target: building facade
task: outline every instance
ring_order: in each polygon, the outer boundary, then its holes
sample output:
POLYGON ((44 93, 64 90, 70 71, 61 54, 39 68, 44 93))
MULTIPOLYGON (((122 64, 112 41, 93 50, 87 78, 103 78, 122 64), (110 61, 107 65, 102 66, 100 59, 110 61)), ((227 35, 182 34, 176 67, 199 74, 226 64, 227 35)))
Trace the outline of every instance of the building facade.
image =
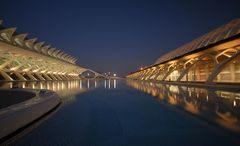
POLYGON ((80 79, 79 76, 82 72, 86 71, 87 69, 77 65, 76 63, 77 59, 76 58, 48 45, 43 42, 38 42, 36 38, 28 38, 26 34, 20 34, 16 32, 16 28, 6 28, 2 25, 2 21, 0 19, 0 81, 25 81, 32 80, 30 81, 45 80, 71 80, 80 79))
POLYGON ((193 82, 206 84, 225 83, 240 83, 240 19, 236 19, 224 25, 194 40, 186 44, 167 54, 162 56, 152 65, 129 74, 127 77, 129 79, 148 80, 170 82, 175 82, 188 83, 193 82))

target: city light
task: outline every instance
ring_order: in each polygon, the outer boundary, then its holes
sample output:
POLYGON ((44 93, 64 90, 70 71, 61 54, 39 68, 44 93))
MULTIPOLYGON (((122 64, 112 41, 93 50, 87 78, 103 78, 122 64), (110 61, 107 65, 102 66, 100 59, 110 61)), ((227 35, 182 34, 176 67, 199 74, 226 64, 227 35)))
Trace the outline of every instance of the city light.
POLYGON ((116 77, 116 74, 113 74, 114 77, 116 77))

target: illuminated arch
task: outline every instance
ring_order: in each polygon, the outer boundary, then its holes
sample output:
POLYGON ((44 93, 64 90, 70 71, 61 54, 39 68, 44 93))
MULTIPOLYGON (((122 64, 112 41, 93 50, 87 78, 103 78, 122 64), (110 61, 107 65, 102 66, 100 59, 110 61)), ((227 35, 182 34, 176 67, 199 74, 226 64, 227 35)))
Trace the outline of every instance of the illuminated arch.
POLYGON ((216 64, 214 56, 210 54, 206 54, 197 58, 195 62, 189 68, 186 72, 181 81, 196 82, 205 82, 209 79, 208 78, 216 66, 216 64))

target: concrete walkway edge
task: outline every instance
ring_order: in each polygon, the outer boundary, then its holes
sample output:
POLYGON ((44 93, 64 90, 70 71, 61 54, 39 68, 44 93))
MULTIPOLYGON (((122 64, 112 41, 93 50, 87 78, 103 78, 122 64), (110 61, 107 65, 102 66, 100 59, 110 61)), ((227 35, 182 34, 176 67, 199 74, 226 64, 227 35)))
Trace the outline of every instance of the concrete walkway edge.
POLYGON ((13 105, 10 106, 0 110, 0 139, 4 138, 5 137, 23 127, 37 119, 45 114, 54 108, 60 103, 60 99, 58 95, 55 92, 47 90, 37 90, 23 89, 25 90, 19 89, 11 89, 12 92, 21 90, 25 92, 34 92, 36 96, 30 99, 20 103, 13 105))

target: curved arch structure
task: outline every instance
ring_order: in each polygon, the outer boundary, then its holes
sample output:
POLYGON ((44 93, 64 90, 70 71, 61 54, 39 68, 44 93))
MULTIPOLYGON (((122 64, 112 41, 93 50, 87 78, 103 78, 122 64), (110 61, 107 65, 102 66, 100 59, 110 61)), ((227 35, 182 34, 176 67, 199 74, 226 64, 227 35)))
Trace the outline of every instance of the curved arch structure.
POLYGON ((16 32, 16 28, 6 28, 2 26, 2 20, 0 20, 0 80, 12 81, 17 80, 21 81, 32 80, 71 80, 80 79, 79 75, 88 69, 82 67, 75 64, 77 60, 76 58, 61 51, 55 48, 51 48, 50 45, 45 45, 44 46, 45 42, 38 42, 36 38, 31 39, 27 38, 27 34, 20 34, 16 32))
POLYGON ((151 80, 167 82, 196 83, 212 84, 219 83, 240 83, 240 19, 236 19, 192 41, 161 57, 152 65, 145 68, 129 74, 127 78, 131 79, 146 80, 151 80))

